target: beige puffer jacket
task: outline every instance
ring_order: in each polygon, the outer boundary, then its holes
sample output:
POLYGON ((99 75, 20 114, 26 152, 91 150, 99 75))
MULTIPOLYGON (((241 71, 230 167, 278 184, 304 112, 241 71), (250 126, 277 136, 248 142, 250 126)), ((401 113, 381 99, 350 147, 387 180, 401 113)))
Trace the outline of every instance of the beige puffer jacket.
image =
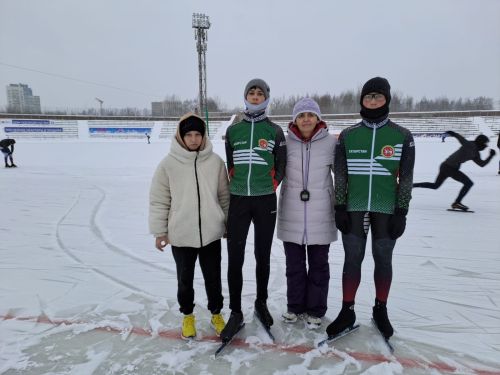
POLYGON ((213 151, 213 146, 205 134, 203 149, 197 152, 188 151, 178 135, 172 140, 170 152, 159 164, 154 175, 150 190, 149 221, 150 232, 156 237, 167 235, 171 244, 178 247, 203 247, 220 238, 225 234, 229 199, 228 177, 224 161, 213 151))

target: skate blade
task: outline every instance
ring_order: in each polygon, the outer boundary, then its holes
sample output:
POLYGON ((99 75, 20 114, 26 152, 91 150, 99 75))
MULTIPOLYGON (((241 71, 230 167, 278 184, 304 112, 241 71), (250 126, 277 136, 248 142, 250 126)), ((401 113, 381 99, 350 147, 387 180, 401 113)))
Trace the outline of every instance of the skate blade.
POLYGON ((339 333, 338 334, 329 336, 325 339, 321 341, 317 344, 317 347, 323 346, 338 340, 343 337, 353 332, 358 330, 360 326, 359 324, 355 324, 355 325, 349 327, 339 333))

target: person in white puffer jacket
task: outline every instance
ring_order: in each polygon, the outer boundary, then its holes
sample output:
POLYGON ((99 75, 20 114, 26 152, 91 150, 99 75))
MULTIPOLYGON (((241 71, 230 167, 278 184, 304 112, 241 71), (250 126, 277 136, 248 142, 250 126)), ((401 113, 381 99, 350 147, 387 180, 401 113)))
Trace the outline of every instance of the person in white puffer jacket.
POLYGON ((322 121, 319 105, 312 98, 303 98, 295 104, 293 111, 293 120, 289 125, 287 140, 287 160, 285 177, 281 187, 278 211, 277 237, 283 241, 286 258, 287 296, 287 311, 282 315, 285 322, 294 323, 300 315, 306 319, 308 327, 312 329, 319 328, 327 309, 327 300, 330 276, 328 258, 330 243, 337 240, 337 232, 334 216, 334 192, 332 174, 336 141, 335 135, 329 134, 326 123, 322 121))
POLYGON ((193 283, 196 261, 199 257, 201 270, 203 274, 208 301, 208 308, 212 314, 211 324, 219 335, 225 325, 221 312, 223 305, 221 278, 221 238, 225 235, 229 201, 229 186, 227 172, 224 161, 213 150, 212 144, 206 134, 206 125, 203 119, 192 113, 188 113, 181 118, 177 130, 176 137, 172 140, 170 152, 158 165, 151 184, 149 210, 149 231, 155 236, 156 248, 162 252, 166 245, 171 244, 172 252, 176 264, 178 285, 177 298, 183 315, 182 338, 191 338, 196 336, 195 319, 193 314, 194 306, 194 294, 193 283))

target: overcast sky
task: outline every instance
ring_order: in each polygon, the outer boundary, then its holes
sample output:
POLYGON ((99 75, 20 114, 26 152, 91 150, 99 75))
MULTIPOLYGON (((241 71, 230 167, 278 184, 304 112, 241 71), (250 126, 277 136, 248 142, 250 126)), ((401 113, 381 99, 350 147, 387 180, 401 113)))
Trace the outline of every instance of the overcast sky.
POLYGON ((197 98, 198 88, 198 62, 191 20, 193 11, 207 13, 212 25, 208 32, 207 71, 208 94, 231 107, 243 105, 243 87, 250 78, 261 77, 269 83, 272 96, 338 93, 357 89, 369 78, 378 75, 388 78, 394 90, 418 99, 445 96, 451 98, 485 96, 494 98, 500 108, 500 0, 308 0, 213 0, 0 0, 0 106, 6 106, 6 86, 10 83, 27 83, 40 98, 42 107, 99 107, 95 97, 103 98, 105 107, 125 107, 150 108, 150 102, 174 94, 183 99, 197 98))

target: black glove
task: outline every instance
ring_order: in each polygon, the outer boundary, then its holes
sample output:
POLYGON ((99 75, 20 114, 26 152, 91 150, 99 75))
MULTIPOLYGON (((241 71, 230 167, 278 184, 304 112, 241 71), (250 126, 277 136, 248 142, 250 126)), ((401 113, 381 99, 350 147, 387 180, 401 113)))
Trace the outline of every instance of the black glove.
POLYGON ((389 237, 394 240, 398 238, 404 233, 406 225, 406 218, 407 210, 399 208, 396 208, 393 215, 390 218, 388 222, 388 229, 389 237))
POLYGON ((344 234, 348 234, 351 230, 351 221, 349 215, 349 214, 346 210, 346 205, 335 205, 335 217, 336 227, 344 234))
POLYGON ((451 136, 455 136, 457 133, 451 130, 447 131, 446 130, 446 134, 450 135, 451 136))
POLYGON ((490 149, 490 157, 493 157, 496 153, 494 149, 490 149))

